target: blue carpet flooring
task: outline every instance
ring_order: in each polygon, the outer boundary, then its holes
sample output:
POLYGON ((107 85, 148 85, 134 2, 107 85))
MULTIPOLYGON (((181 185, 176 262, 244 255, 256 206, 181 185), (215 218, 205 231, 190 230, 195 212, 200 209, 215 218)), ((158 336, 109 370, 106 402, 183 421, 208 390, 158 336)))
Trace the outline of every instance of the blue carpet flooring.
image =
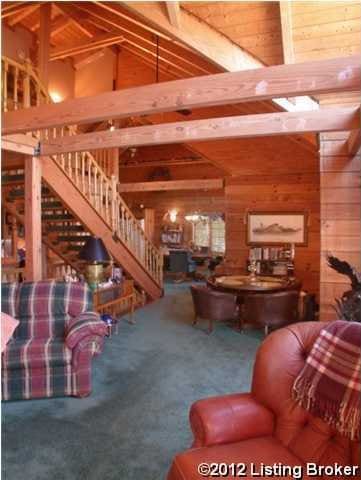
POLYGON ((3 478, 9 480, 164 480, 174 454, 191 446, 192 436, 188 422, 188 410, 193 401, 208 396, 248 390, 255 353, 262 337, 261 332, 249 331, 242 335, 220 323, 211 336, 206 334, 207 323, 199 323, 196 328, 192 327, 193 309, 188 284, 167 284, 165 298, 136 312, 136 326, 121 321, 118 335, 107 339, 104 351, 93 363, 93 393, 86 399, 62 398, 3 403, 2 408, 2 456, 3 478))

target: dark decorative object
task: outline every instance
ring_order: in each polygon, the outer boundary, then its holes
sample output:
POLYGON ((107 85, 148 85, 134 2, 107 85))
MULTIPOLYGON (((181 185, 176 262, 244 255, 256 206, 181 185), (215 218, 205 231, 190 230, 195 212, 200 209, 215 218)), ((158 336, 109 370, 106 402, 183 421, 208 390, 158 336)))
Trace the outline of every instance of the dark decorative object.
POLYGON ((153 169, 148 177, 149 182, 150 181, 164 181, 171 180, 171 176, 170 171, 168 168, 164 167, 158 167, 154 169, 153 169))
POLYGON ((110 257, 103 242, 101 238, 95 237, 90 237, 85 244, 79 253, 79 258, 86 261, 90 263, 106 263, 110 261, 110 257))
POLYGON ((111 259, 101 238, 95 237, 90 237, 85 244, 79 253, 79 259, 87 261, 86 278, 91 288, 93 289, 97 288, 97 286, 103 279, 103 264, 110 262, 111 259))
POLYGON ((345 292, 340 299, 336 299, 336 312, 338 313, 339 317, 348 321, 361 322, 361 273, 356 271, 356 269, 350 266, 348 262, 339 260, 336 256, 327 255, 327 261, 329 266, 340 274, 345 275, 351 280, 351 290, 345 292))

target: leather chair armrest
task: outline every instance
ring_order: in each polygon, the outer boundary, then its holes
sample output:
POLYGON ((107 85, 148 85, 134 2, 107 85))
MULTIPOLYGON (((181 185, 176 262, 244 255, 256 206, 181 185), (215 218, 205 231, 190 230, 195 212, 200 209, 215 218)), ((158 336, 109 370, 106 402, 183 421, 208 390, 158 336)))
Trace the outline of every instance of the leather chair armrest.
POLYGON ((251 394, 234 394, 223 396, 206 398, 195 402, 192 406, 190 412, 190 422, 194 437, 193 447, 199 447, 210 446, 220 444, 232 443, 250 438, 268 435, 272 435, 274 428, 274 416, 272 412, 256 401, 251 394))
POLYGON ((105 323, 101 320, 99 315, 94 312, 83 312, 77 317, 71 320, 67 330, 65 338, 65 342, 68 348, 72 349, 76 347, 79 343, 88 337, 97 337, 103 338, 107 333, 107 329, 105 323))

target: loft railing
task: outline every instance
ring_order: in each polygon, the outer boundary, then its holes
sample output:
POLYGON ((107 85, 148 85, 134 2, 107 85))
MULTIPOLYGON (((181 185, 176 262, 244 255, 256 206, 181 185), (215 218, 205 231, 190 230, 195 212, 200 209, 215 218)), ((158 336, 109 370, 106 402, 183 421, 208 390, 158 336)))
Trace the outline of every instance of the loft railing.
MULTIPOLYGON (((115 237, 120 239, 143 266, 150 276, 161 286, 163 279, 162 256, 159 251, 147 237, 140 224, 117 191, 117 181, 115 176, 108 177, 90 152, 78 152, 56 155, 52 157, 78 189, 83 194, 112 230, 115 237)), ((38 77, 36 72, 29 62, 22 64, 6 57, 2 57, 2 110, 6 111, 32 107, 53 102, 47 90, 38 77)), ((51 139, 76 134, 76 126, 68 126, 60 128, 54 128, 31 132, 35 136, 43 140, 51 139)))

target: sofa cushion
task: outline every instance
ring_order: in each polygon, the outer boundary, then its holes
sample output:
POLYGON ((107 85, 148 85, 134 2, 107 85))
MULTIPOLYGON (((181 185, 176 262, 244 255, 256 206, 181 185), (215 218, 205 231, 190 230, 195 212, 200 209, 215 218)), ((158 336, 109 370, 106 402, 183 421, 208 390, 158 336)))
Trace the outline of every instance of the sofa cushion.
POLYGON ((19 284, 14 282, 15 283, 1 283, 1 312, 5 313, 13 317, 17 317, 17 296, 18 288, 19 284))
POLYGON ((1 312, 1 351, 2 353, 5 349, 7 344, 12 337, 15 330, 19 323, 19 321, 15 319, 11 316, 5 313, 1 312))
MULTIPOLYGON (((244 478, 249 479, 257 477, 256 473, 261 473, 261 464, 266 465, 272 465, 279 462, 283 465, 291 467, 300 468, 304 463, 285 448, 278 440, 271 436, 255 438, 235 443, 228 444, 210 447, 192 449, 180 454, 175 457, 170 471, 168 475, 168 480, 199 480, 203 478, 211 478, 210 475, 201 475, 198 471, 198 466, 203 463, 209 464, 214 463, 230 464, 233 463, 238 464, 238 470, 235 476, 230 475, 228 476, 222 475, 223 478, 244 478), (245 464, 244 470, 240 464, 245 464)), ((280 478, 283 476, 275 473, 272 478, 280 478)), ((292 478, 292 475, 283 475, 287 478, 292 478)))
POLYGON ((72 352, 62 340, 52 339, 37 339, 21 340, 17 339, 9 342, 3 355, 2 368, 6 370, 27 368, 31 369, 38 368, 44 368, 67 365, 71 364, 72 352))
POLYGON ((26 339, 31 338, 64 338, 66 327, 70 319, 77 316, 81 313, 88 310, 92 310, 92 297, 91 292, 87 284, 50 281, 41 281, 39 282, 25 282, 19 287, 18 300, 18 316, 20 324, 16 332, 16 338, 26 339))

